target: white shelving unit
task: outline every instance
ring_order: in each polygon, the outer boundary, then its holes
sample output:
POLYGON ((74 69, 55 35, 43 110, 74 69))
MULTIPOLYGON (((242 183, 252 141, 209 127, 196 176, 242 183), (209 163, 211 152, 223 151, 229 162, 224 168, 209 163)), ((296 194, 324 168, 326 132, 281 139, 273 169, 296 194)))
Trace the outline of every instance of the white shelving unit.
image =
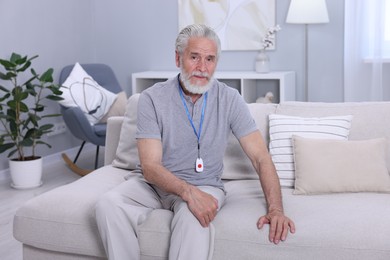
MULTIPOLYGON (((264 88, 264 81, 277 81, 277 93, 274 93, 274 102, 289 101, 294 101, 296 98, 296 85, 295 72, 291 71, 277 71, 266 73, 257 73, 253 71, 244 71, 230 72, 216 71, 214 77, 221 81, 226 83, 229 86, 237 89, 244 98, 247 103, 254 103, 259 96, 264 96, 265 92, 267 92, 264 88)), ((156 83, 167 80, 169 78, 175 77, 179 72, 177 71, 145 71, 145 72, 132 73, 132 93, 139 93, 156 83)))

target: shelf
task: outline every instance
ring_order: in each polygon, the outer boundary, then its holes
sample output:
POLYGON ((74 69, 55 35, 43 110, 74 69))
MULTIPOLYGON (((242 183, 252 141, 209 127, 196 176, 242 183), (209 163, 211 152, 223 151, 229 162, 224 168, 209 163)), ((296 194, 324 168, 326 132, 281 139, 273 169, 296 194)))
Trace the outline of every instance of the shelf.
MULTIPOLYGON (((263 96, 269 91, 265 86, 267 81, 271 82, 276 81, 276 88, 273 92, 274 96, 274 102, 288 101, 292 101, 296 99, 295 96, 296 87, 295 82, 295 72, 291 71, 277 71, 266 73, 257 73, 253 71, 218 71, 220 72, 215 72, 214 77, 231 87, 237 89, 247 103, 254 103, 258 97, 263 96)), ((179 72, 177 71, 145 71, 132 74, 132 93, 139 93, 158 82, 166 81, 168 79, 176 76, 179 72)))

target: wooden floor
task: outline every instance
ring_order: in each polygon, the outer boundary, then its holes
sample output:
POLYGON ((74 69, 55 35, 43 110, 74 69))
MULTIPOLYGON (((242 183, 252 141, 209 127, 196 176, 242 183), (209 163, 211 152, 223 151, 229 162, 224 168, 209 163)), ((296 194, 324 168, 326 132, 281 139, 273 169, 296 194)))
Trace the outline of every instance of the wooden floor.
MULTIPOLYGON (((11 188, 9 181, 0 183, 0 260, 22 260, 22 244, 13 238, 13 218, 16 211, 20 206, 28 200, 38 195, 57 187, 74 181, 81 177, 69 170, 58 154, 58 157, 51 163, 44 163, 43 182, 42 186, 33 189, 19 190, 11 188)), ((88 153, 81 154, 77 163, 80 167, 93 168, 94 164, 94 152, 85 151, 88 153)), ((102 165, 103 158, 99 158, 99 165, 102 165)), ((102 155, 104 151, 100 151, 100 155, 102 155)))

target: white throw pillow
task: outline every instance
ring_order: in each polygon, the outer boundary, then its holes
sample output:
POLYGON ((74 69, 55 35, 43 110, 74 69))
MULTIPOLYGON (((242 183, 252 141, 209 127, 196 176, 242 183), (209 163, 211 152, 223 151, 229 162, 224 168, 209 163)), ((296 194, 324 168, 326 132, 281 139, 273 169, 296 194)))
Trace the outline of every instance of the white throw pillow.
POLYGON ((292 141, 292 135, 303 136, 301 137, 328 139, 347 140, 348 138, 351 125, 352 115, 343 116, 315 117, 307 118, 275 114, 271 114, 269 117, 269 130, 270 138, 269 149, 279 177, 281 186, 289 187, 293 187, 295 178, 294 167, 294 163, 292 141))
POLYGON ((349 192, 390 192, 390 176, 386 164, 386 139, 382 138, 366 140, 356 140, 352 141, 340 140, 315 139, 293 136, 293 140, 295 167, 295 176, 296 174, 294 194, 315 194, 349 192))
POLYGON ((116 94, 107 90, 101 86, 83 69, 79 63, 76 63, 68 77, 62 85, 60 89, 63 92, 61 96, 65 99, 58 102, 65 107, 79 107, 85 114, 91 125, 98 123, 109 110, 111 106, 114 102, 117 96, 116 94))

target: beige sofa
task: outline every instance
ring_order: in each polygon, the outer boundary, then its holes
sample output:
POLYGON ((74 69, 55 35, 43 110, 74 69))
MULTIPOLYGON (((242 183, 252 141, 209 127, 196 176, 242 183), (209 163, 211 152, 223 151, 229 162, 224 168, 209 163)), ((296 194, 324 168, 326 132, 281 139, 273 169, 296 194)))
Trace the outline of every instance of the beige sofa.
MULTIPOLYGON (((266 207, 257 177, 237 142, 231 138, 225 158, 224 180, 227 193, 226 202, 213 222, 216 230, 214 260, 273 259, 384 259, 390 259, 390 195, 387 191, 389 178, 387 170, 390 166, 390 103, 315 103, 288 102, 280 104, 249 104, 250 109, 260 130, 269 142, 269 114, 278 114, 303 117, 318 117, 343 115, 352 115, 348 144, 360 139, 359 145, 340 154, 357 163, 343 168, 351 183, 356 185, 350 188, 344 179, 338 180, 332 172, 331 177, 319 180, 325 184, 313 189, 306 186, 305 173, 300 178, 300 184, 307 193, 303 194, 292 187, 282 187, 285 213, 295 221, 296 233, 288 237, 287 241, 274 245, 268 241, 268 226, 261 230, 256 229, 257 218, 266 213, 266 207), (348 167, 363 164, 368 160, 374 160, 380 173, 384 165, 387 176, 375 175, 376 168, 364 171, 373 181, 347 174, 348 167), (382 140, 372 145, 367 139, 385 138, 384 145, 382 140), (368 152, 368 155, 353 155, 355 151, 368 152), (374 182, 384 177, 379 184, 374 182), (378 162, 382 158, 384 163, 378 162)), ((134 115, 137 99, 132 96, 128 105, 128 112, 125 118, 116 117, 110 118, 105 156, 105 166, 70 184, 55 189, 31 200, 18 210, 14 219, 14 237, 22 243, 24 259, 104 259, 105 255, 94 218, 94 206, 99 197, 105 192, 119 184, 130 171, 119 167, 131 167, 138 161, 133 136, 136 119, 134 115), (125 137, 132 147, 122 141, 125 137), (122 127, 126 127, 126 133, 121 132, 122 127)), ((142 259, 166 259, 169 245, 171 212, 166 210, 154 210, 140 228, 139 237, 142 259)), ((323 175, 327 174, 328 166, 338 165, 324 159, 317 161, 320 165, 325 162, 319 171, 323 175)), ((309 166, 305 165, 305 160, 301 160, 299 167, 302 172, 315 166, 316 160, 311 157, 309 166)), ((304 156, 315 157, 314 153, 304 156)), ((327 151, 323 148, 314 150, 327 151)), ((308 183, 317 181, 310 179, 308 183)))

